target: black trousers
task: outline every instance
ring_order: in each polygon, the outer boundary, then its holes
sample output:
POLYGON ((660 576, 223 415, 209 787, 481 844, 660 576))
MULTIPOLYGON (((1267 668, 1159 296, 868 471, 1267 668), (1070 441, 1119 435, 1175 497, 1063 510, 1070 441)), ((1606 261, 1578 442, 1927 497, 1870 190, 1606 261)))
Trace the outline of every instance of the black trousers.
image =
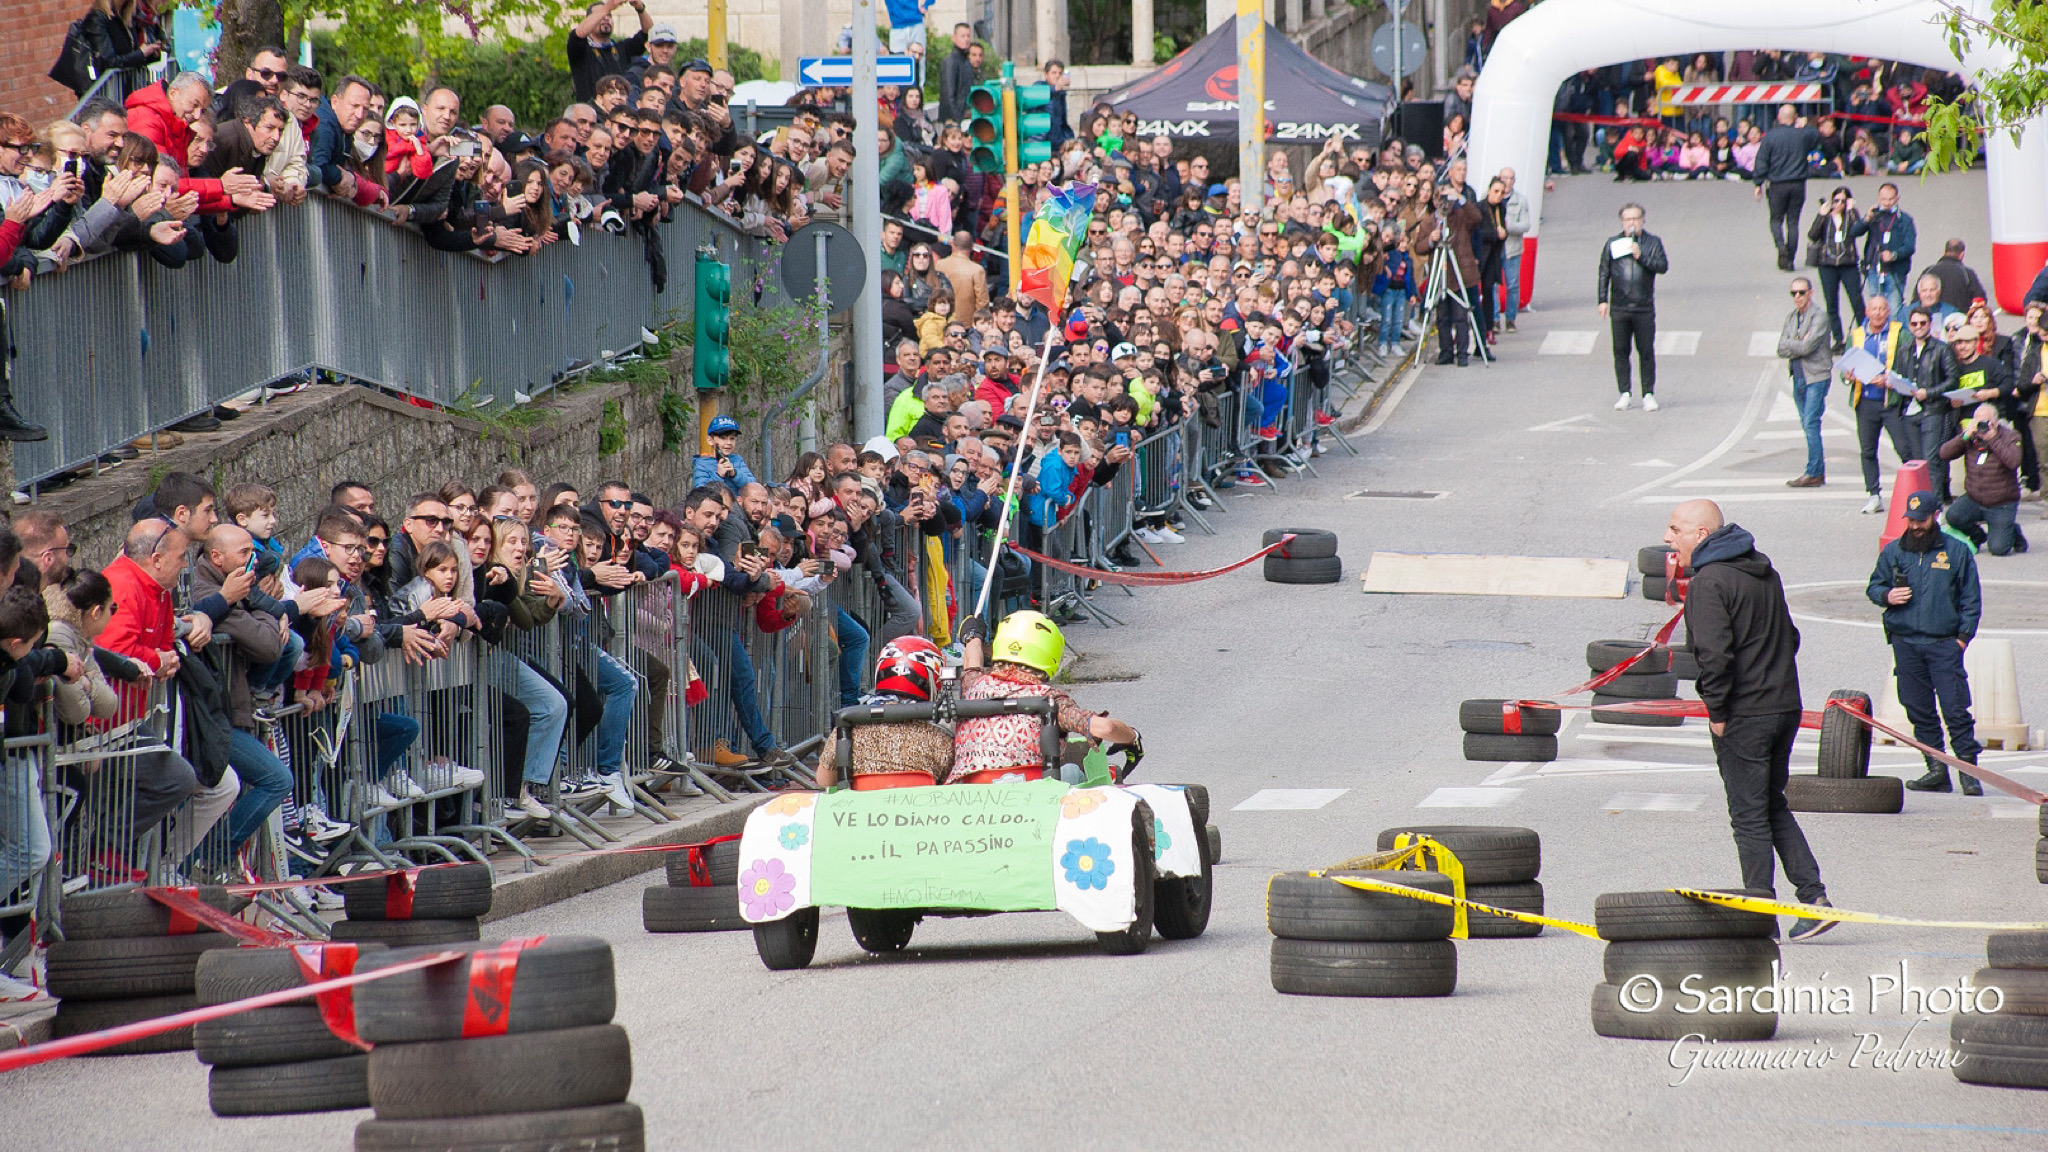
POLYGON ((1765 892, 1774 892, 1775 855, 1802 903, 1825 897, 1819 866, 1785 798, 1791 748, 1800 729, 1800 713, 1794 712, 1728 718, 1722 735, 1711 738, 1724 789, 1744 887, 1765 892))
MULTIPOLYGON (((1975 737, 1971 695, 1964 666, 1964 648, 1952 638, 1923 641, 1895 638, 1891 641, 1899 699, 1912 724, 1916 739, 1935 749, 1943 748, 1943 728, 1945 723, 1953 756, 1974 764, 1983 748, 1975 737)), ((1926 765, 1931 770, 1941 767, 1939 762, 1927 756, 1926 765)))
POLYGON ((1464 356, 1468 355, 1468 342, 1471 321, 1469 311, 1447 292, 1438 303, 1436 321, 1439 338, 1439 357, 1464 356))
MULTIPOLYGON (((1888 435, 1895 451, 1902 461, 1920 460, 1920 439, 1902 407, 1858 399, 1855 408, 1863 479, 1866 492, 1873 495, 1881 494, 1881 475, 1878 459, 1880 435, 1888 435)), ((1936 479, 1937 490, 1941 482, 1936 479)))
POLYGON ((1865 320, 1861 274, 1855 265, 1820 265, 1816 267, 1819 281, 1819 290, 1827 310, 1832 339, 1838 343, 1843 340, 1845 332, 1837 302, 1837 292, 1846 291, 1850 310, 1857 325, 1862 325, 1865 320))
POLYGON ((1655 333, 1655 316, 1652 310, 1616 310, 1610 309, 1610 321, 1616 382, 1619 392, 1625 395, 1631 393, 1631 374, 1630 351, 1632 345, 1640 367, 1643 395, 1654 394, 1656 372, 1654 347, 1655 333))
POLYGON ((1767 187, 1766 198, 1769 209, 1769 224, 1775 246, 1782 259, 1790 260, 1795 253, 1800 235, 1799 228, 1800 218, 1805 202, 1806 184, 1804 180, 1771 182, 1767 187))

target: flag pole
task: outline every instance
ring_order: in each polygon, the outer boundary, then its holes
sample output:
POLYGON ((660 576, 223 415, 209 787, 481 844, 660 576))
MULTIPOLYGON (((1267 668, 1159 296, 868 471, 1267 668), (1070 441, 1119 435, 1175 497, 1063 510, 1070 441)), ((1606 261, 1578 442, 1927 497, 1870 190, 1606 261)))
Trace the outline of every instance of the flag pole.
POLYGON ((1020 480, 1024 450, 1032 433, 1043 382, 1050 362, 1050 352, 1059 328, 1058 317, 1049 310, 1047 332, 1040 353, 1040 362, 1027 404, 1024 429, 1020 435, 1013 455, 1011 471, 995 536, 991 546, 985 568, 983 584, 975 612, 977 616, 985 615, 997 573, 997 561, 1004 546, 1020 480))

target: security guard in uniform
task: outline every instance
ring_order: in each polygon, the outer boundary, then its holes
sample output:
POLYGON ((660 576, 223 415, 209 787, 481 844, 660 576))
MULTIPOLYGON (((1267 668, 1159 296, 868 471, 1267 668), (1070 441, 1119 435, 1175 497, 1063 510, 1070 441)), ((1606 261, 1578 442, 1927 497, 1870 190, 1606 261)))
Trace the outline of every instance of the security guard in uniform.
MULTIPOLYGON (((1883 625, 1894 655, 1898 695, 1920 742, 1938 750, 1943 746, 1942 723, 1946 723, 1950 750, 1956 758, 1975 764, 1982 747, 1974 735, 1970 690, 1964 669, 1964 652, 1978 627, 1982 600, 1971 546, 1943 533, 1938 525, 1939 503, 1933 492, 1912 493, 1905 506, 1906 532, 1882 549, 1866 590, 1870 600, 1884 609, 1883 625)), ((1905 784, 1915 791, 1948 792, 1952 789, 1948 767, 1928 756, 1926 774, 1905 784)), ((1982 795, 1982 783, 1964 773, 1961 790, 1968 796, 1982 795)))

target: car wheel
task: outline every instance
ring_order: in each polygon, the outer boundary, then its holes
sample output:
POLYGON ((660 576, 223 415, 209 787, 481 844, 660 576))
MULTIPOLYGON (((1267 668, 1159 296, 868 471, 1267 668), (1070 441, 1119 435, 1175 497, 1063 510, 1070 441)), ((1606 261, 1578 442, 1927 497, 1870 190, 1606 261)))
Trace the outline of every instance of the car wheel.
POLYGON ((765 966, 772 970, 792 970, 807 967, 814 957, 818 933, 819 911, 815 906, 796 910, 777 920, 753 924, 753 930, 757 952, 765 966))
POLYGON ((1200 868, 1198 876, 1160 878, 1155 883, 1154 924, 1162 938, 1173 940, 1196 938, 1204 932, 1210 917, 1213 893, 1212 858, 1209 836, 1198 837, 1200 868))
POLYGON ((1095 933, 1103 952, 1113 955, 1134 955, 1143 953, 1150 944, 1155 913, 1155 879, 1151 827, 1154 817, 1148 803, 1140 802, 1134 810, 1132 840, 1133 875, 1131 879, 1135 892, 1136 903, 1133 922, 1127 927, 1117 931, 1095 933))
POLYGON ((847 917, 856 941, 862 949, 872 954, 887 954, 901 951, 906 948, 920 919, 919 915, 913 911, 891 909, 867 909, 847 908, 847 917))

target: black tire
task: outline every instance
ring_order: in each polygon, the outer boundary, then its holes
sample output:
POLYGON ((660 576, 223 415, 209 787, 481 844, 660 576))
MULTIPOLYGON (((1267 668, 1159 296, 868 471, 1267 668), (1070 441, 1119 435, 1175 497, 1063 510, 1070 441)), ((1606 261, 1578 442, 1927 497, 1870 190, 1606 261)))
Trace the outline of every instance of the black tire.
MULTIPOLYGON (((590 1027, 611 1022, 616 1007, 613 954, 608 942, 592 936, 548 936, 519 954, 504 1022, 506 1032, 514 1034, 590 1027)), ((357 986, 354 1017, 359 1035, 374 1044, 452 1040, 462 1036, 465 1013, 472 998, 468 963, 458 962, 420 969, 357 986)), ((459 946, 392 950, 360 962, 357 971, 374 971, 439 950, 473 952, 493 945, 476 943, 459 946)))
POLYGON ((1418 871, 1363 871, 1332 873, 1319 877, 1303 872, 1282 872, 1269 879, 1266 903, 1268 929, 1276 937, 1303 940, 1382 942, 1433 941, 1447 939, 1454 926, 1454 908, 1400 895, 1347 887, 1331 877, 1343 875, 1394 883, 1447 895, 1452 894, 1451 880, 1439 872, 1418 871))
MULTIPOLYGON (((740 869, 739 852, 739 841, 735 840, 711 845, 701 851, 713 886, 735 887, 740 869)), ((689 867, 689 853, 685 851, 669 852, 665 865, 668 884, 674 887, 693 887, 689 867)))
POLYGON ((1671 669, 1671 648, 1648 641, 1611 639, 1589 642, 1586 649, 1586 658, 1589 669, 1594 672, 1605 672, 1647 650, 1647 654, 1631 666, 1624 676, 1642 676, 1668 673, 1671 669))
POLYGON ((1553 735, 1532 736, 1528 735, 1494 735, 1468 732, 1463 735, 1463 755, 1467 761, 1518 761, 1547 762, 1556 760, 1558 750, 1557 737, 1553 735))
MULTIPOLYGON (((1854 779, 1867 777, 1872 745, 1872 729, 1840 708, 1828 707, 1823 710, 1819 729, 1817 775, 1833 779, 1854 779)), ((1851 701, 1864 716, 1874 715, 1871 698, 1867 693, 1851 690, 1839 690, 1829 693, 1828 700, 1851 701)))
POLYGON ((462 1118, 403 1121, 374 1119, 362 1121, 356 1128, 354 1152, 645 1152, 644 1119, 639 1107, 628 1102, 597 1107, 462 1118))
POLYGON ((1595 987, 1590 1007, 1594 1033, 1611 1038, 1674 1041, 1693 1034, 1708 1040, 1769 1040, 1776 1032, 1777 1014, 1749 1012, 1713 1013, 1702 1011, 1682 1013, 1673 1008, 1674 999, 1690 1008, 1696 1003, 1692 997, 1676 995, 1674 989, 1665 989, 1661 1006, 1651 1011, 1637 1012, 1620 1007, 1620 986, 1603 982, 1595 987))
POLYGON ((1979 1085, 2036 1088, 2048 1088, 2048 1017, 1998 1014, 1958 1013, 1951 1018, 1951 1049, 1965 1058, 1951 1069, 1958 1080, 1979 1085))
POLYGON ((1526 702, 1502 699, 1472 699, 1462 701, 1459 707, 1459 725, 1462 732, 1475 734, 1535 736, 1555 735, 1561 726, 1561 711, 1550 701, 1526 702), (1507 722, 1511 714, 1519 719, 1520 732, 1509 734, 1507 722))
POLYGON ((1668 672, 1643 674, 1639 675, 1632 672, 1621 675, 1598 689, 1596 695, 1610 701, 1621 700, 1666 700, 1676 698, 1678 682, 1676 676, 1668 672))
POLYGON ((1603 958, 1603 980, 1618 986, 1639 975, 1654 976, 1669 993, 1689 976, 1700 976, 1708 987, 1718 984, 1761 986, 1772 980, 1772 964, 1780 958, 1778 942, 1768 938, 1711 938, 1611 942, 1605 948, 1603 958))
MULTIPOLYGON (((59 1002, 52 1027, 52 1037, 61 1039, 189 1011, 198 1006, 195 996, 184 994, 103 1000, 66 999, 59 1002)), ((194 1029, 188 1026, 98 1050, 88 1055, 97 1056, 139 1055, 191 1050, 194 1046, 194 1029)))
MULTIPOLYGON (((1661 890, 1602 894, 1596 898, 1595 925, 1602 939, 1610 942, 1621 941, 1762 937, 1776 937, 1778 924, 1773 916, 1734 909, 1661 890)), ((1716 889, 1740 895, 1740 890, 1716 889)))
MULTIPOLYGON (((141 888, 123 888, 73 893, 63 897, 61 911, 63 938, 70 941, 90 941, 168 935, 173 915, 171 909, 148 896, 141 888)), ((237 914, 250 903, 247 897, 229 895, 221 886, 204 886, 197 892, 202 901, 231 915, 237 914)))
POLYGON ((380 1045, 371 1052, 369 1072, 370 1101, 379 1119, 408 1120, 589 1107, 623 1101, 632 1086, 630 1043, 623 1027, 608 1024, 550 1031, 426 1042, 380 1045))
POLYGON ((459 919, 421 919, 398 921, 360 920, 340 920, 331 925, 331 939, 338 942, 377 942, 396 948, 427 945, 472 942, 480 939, 480 925, 476 918, 459 919))
POLYGON ((1182 784, 1194 824, 1199 827, 1208 824, 1212 809, 1209 791, 1205 785, 1197 784, 1182 784))
POLYGON ((2037 818, 2037 827, 2042 837, 2048 838, 2048 805, 2042 805, 2039 810, 2037 818))
POLYGON ((199 1062, 217 1067, 236 1067, 324 1060, 360 1054, 361 1050, 333 1034, 317 1007, 309 1001, 305 1004, 291 1004, 251 1010, 197 1024, 193 1031, 193 1046, 199 1062))
POLYGON ((1341 557, 1332 556, 1309 559, 1292 559, 1269 554, 1263 561, 1263 573, 1265 581, 1282 584, 1302 585, 1333 584, 1340 581, 1342 573, 1341 557))
POLYGON ((1269 547, 1279 542, 1284 535, 1292 533, 1295 539, 1272 555, 1295 560, 1328 558, 1338 556, 1338 538, 1335 533, 1326 530, 1305 528, 1266 529, 1262 537, 1262 546, 1269 547))
POLYGON ((1463 879, 1467 885, 1513 884, 1535 880, 1540 873, 1541 859, 1540 839, 1534 830, 1519 827, 1405 824, 1385 829, 1378 835, 1377 848, 1381 851, 1391 850, 1401 833, 1416 833, 1435 839, 1456 855, 1463 868, 1463 879))
POLYGON ((1679 597, 1674 601, 1666 601, 1668 580, 1661 576, 1643 576, 1641 594, 1644 599, 1659 603, 1683 603, 1683 598, 1679 597))
POLYGON ((1591 719, 1597 722, 1623 726, 1652 727, 1681 727, 1685 718, 1681 716, 1631 711, 1619 711, 1601 705, 1630 704, 1638 702, 1632 698, 1610 696, 1597 690, 1592 697, 1591 719))
POLYGON ((2038 881, 2043 884, 2048 884, 2048 836, 2037 841, 2035 866, 2038 881))
POLYGON ((814 956, 817 942, 819 911, 815 906, 796 910, 777 920, 752 924, 757 952, 765 966, 772 970, 792 970, 807 967, 814 956))
MULTIPOLYGON (((491 911, 493 871, 489 864, 472 862, 458 866, 423 869, 416 874, 409 915, 403 918, 422 920, 479 918, 491 911)), ((345 915, 352 920, 387 921, 387 899, 390 883, 388 879, 380 877, 339 885, 345 901, 345 915)))
MULTIPOLYGON (((300 987, 307 983, 291 948, 273 948, 238 948, 209 951, 200 957, 195 974, 195 989, 201 1005, 215 1005, 282 990, 300 987)), ((358 964, 385 949, 383 944, 368 943, 358 945, 358 964)))
POLYGON ((209 1105, 216 1116, 278 1115, 355 1109, 369 1106, 368 1072, 369 1056, 359 1052, 336 1058, 245 1067, 214 1067, 209 1076, 209 1105))
POLYGON ((1694 681, 1700 676, 1696 653, 1689 648, 1674 648, 1672 655, 1672 674, 1682 681, 1694 681))
POLYGON ((1213 894, 1212 859, 1208 837, 1204 835, 1197 840, 1201 871, 1194 877, 1162 877, 1155 881, 1153 923, 1160 936, 1170 940, 1191 939, 1199 936, 1205 931, 1210 918, 1213 894))
POLYGON ((921 918, 917 912, 908 910, 847 908, 848 921, 857 944, 866 952, 879 955, 900 952, 907 947, 921 918))
POLYGON ((643 891, 643 926, 648 932, 663 933, 742 931, 751 927, 740 914, 736 887, 723 886, 702 887, 656 885, 643 891))
POLYGON ((51 994, 66 1000, 99 1000, 165 996, 193 993, 198 959, 204 951, 237 947, 238 940, 222 933, 204 932, 180 936, 157 936, 85 941, 63 941, 51 945, 48 954, 47 985, 51 994))
POLYGON ((2048 972, 2036 969, 2004 969, 1988 967, 1978 971, 1970 980, 1976 988, 1999 987, 2002 998, 1998 1011, 2002 1013, 2035 1016, 2048 1016, 2048 972))
POLYGON ((1155 818, 1148 803, 1140 801, 1133 812, 1132 856, 1135 905, 1133 922, 1122 930, 1096 933, 1098 945, 1108 955, 1138 955, 1147 950, 1152 938, 1156 904, 1152 827, 1155 818))
POLYGON ((1990 967, 2001 969, 2048 970, 2048 931, 1993 932, 1987 939, 1986 952, 1990 967))
POLYGON ((1205 829, 1212 865, 1222 862, 1221 846, 1222 842, 1219 826, 1210 823, 1205 829))
POLYGON ((1838 779, 1796 773, 1789 777, 1785 791, 1788 807, 1797 812, 1890 814, 1901 813, 1903 806, 1903 781, 1900 777, 1884 776, 1838 779))
MULTIPOLYGON (((1507 910, 1541 915, 1544 911, 1544 894, 1541 882, 1531 881, 1516 883, 1476 885, 1468 886, 1465 896, 1472 901, 1507 910)), ((1475 939, 1536 937, 1544 931, 1543 925, 1468 910, 1468 937, 1475 939)))
POLYGON ((1456 987, 1457 950, 1450 940, 1383 942, 1273 939, 1269 960, 1271 982, 1276 991, 1288 994, 1367 997, 1434 997, 1451 995, 1456 987))
POLYGON ((1673 555, 1673 550, 1662 544, 1640 548, 1637 555, 1636 567, 1639 574, 1645 576, 1665 577, 1668 571, 1667 558, 1673 555))

